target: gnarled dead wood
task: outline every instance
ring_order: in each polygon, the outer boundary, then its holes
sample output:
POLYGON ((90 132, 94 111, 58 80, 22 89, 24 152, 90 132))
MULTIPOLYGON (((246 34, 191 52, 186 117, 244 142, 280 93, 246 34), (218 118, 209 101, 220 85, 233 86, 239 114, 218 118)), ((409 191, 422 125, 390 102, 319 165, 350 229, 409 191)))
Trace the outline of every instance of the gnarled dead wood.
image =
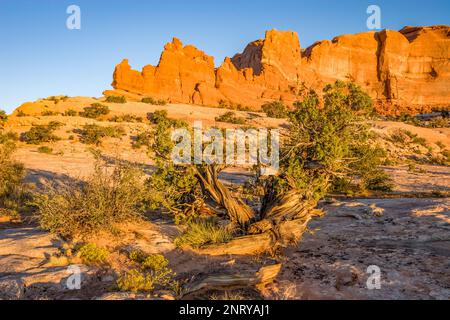
POLYGON ((209 276, 204 279, 187 284, 184 288, 184 296, 185 295, 202 290, 229 290, 253 287, 261 288, 273 281, 279 273, 281 269, 281 264, 274 264, 276 265, 267 266, 260 268, 258 272, 227 275, 219 275, 209 276))
POLYGON ((260 253, 269 252, 281 246, 286 246, 293 243, 297 243, 301 238, 311 217, 307 219, 300 219, 282 222, 273 230, 259 234, 240 237, 234 239, 229 242, 223 244, 206 246, 195 250, 196 253, 213 256, 228 255, 252 255, 260 253))
POLYGON ((231 221, 239 223, 242 227, 246 225, 254 218, 255 214, 253 210, 239 198, 233 196, 229 190, 219 179, 218 174, 220 173, 221 167, 214 165, 204 165, 202 166, 195 166, 196 172, 201 186, 205 193, 218 205, 226 209, 228 215, 231 221))

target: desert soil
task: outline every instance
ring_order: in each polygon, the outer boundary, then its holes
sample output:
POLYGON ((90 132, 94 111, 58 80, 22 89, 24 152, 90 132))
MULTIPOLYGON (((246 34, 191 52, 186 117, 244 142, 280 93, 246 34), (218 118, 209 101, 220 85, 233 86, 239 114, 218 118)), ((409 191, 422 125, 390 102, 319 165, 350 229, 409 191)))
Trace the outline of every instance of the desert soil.
MULTIPOLYGON (((394 191, 390 197, 358 199, 352 198, 335 198, 321 204, 326 213, 325 217, 313 220, 309 226, 310 231, 296 247, 287 248, 281 255, 250 257, 210 257, 182 251, 172 244, 179 230, 163 220, 153 219, 139 226, 131 226, 130 236, 114 245, 139 247, 150 253, 163 252, 169 259, 172 267, 181 278, 195 279, 206 275, 256 269, 266 264, 282 262, 282 270, 277 279, 264 290, 243 292, 247 297, 266 299, 450 299, 450 198, 429 197, 431 194, 448 195, 450 191, 450 166, 416 165, 421 170, 412 172, 406 165, 384 167, 394 180, 394 191), (369 275, 367 268, 374 265, 380 268, 381 274, 381 289, 369 290, 366 285, 369 275)), ((60 267, 49 264, 49 258, 58 252, 64 244, 57 238, 38 228, 34 221, 25 220, 17 224, 3 218, 0 222, 0 298, 51 299, 140 298, 136 295, 113 292, 115 275, 92 267, 82 266, 83 285, 81 290, 69 291, 65 284, 68 277, 67 266, 60 267)), ((11 119, 8 129, 19 133, 29 129, 32 123, 47 123, 52 120, 62 121, 65 125, 56 133, 64 139, 51 145, 54 151, 52 155, 37 153, 37 147, 20 143, 15 157, 29 169, 27 179, 43 189, 49 182, 62 183, 69 179, 83 179, 93 170, 93 158, 87 147, 78 141, 67 139, 74 129, 93 121, 78 117, 52 117, 30 116, 11 119)), ((202 119, 205 127, 215 125, 227 127, 213 119, 227 110, 184 105, 152 106, 137 103, 122 105, 109 104, 113 114, 130 113, 143 116, 158 109, 168 109, 170 117, 191 121, 202 119)), ((150 173, 152 164, 144 150, 131 149, 130 138, 146 128, 144 124, 124 124, 128 135, 120 139, 106 139, 101 149, 106 156, 119 156, 125 160, 139 164, 150 173)), ((372 125, 378 134, 392 132, 399 127, 415 132, 432 144, 439 141, 450 147, 450 130, 418 128, 401 123, 377 122, 372 125)), ((255 126, 283 126, 283 120, 270 119, 259 113, 237 112, 255 126)), ((72 98, 67 102, 62 102, 54 109, 61 111, 71 108, 79 111, 94 100, 89 98, 72 98)), ((246 179, 246 172, 232 167, 221 177, 231 183, 239 183, 246 179)))

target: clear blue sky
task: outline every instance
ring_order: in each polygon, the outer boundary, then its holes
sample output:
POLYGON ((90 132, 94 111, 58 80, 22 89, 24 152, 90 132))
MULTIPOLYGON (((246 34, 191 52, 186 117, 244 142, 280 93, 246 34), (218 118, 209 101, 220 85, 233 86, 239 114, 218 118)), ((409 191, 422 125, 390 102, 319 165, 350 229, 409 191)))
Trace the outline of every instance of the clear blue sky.
POLYGON ((257 0, 99 0, 0 0, 0 108, 10 112, 21 103, 52 95, 65 94, 69 95, 100 96, 103 90, 110 88, 114 66, 124 58, 128 58, 132 67, 140 69, 144 65, 157 63, 164 44, 177 35, 185 44, 193 44, 214 57, 217 66, 226 57, 241 51, 248 42, 262 38, 266 29, 294 30, 298 32, 302 47, 306 47, 318 40, 329 39, 341 34, 367 31, 366 24, 366 8, 371 4, 380 5, 382 12, 382 28, 398 30, 406 25, 450 24, 450 0, 444 0, 306 0, 257 0), (81 30, 70 30, 66 28, 67 6, 75 4, 81 7, 81 30))

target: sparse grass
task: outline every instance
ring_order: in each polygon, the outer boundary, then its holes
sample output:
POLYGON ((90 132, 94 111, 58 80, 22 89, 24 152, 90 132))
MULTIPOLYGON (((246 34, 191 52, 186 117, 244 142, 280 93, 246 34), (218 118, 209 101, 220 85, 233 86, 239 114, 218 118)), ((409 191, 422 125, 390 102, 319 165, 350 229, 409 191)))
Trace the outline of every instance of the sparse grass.
POLYGON ((90 107, 85 107, 83 112, 80 112, 80 116, 93 119, 97 119, 108 114, 109 114, 110 111, 108 106, 103 105, 99 103, 94 103, 89 106, 90 107))
POLYGON ((215 121, 220 122, 230 123, 239 125, 243 125, 247 123, 246 122, 245 118, 239 117, 233 112, 229 111, 231 112, 227 112, 222 115, 215 118, 215 121))
POLYGON ((85 265, 98 265, 105 264, 110 254, 109 250, 105 248, 99 247, 95 244, 91 243, 83 245, 79 248, 78 253, 79 256, 85 265))
POLYGON ((52 154, 53 153, 53 149, 47 146, 41 146, 37 149, 38 153, 48 154, 52 154))
POLYGON ((154 105, 160 105, 162 106, 167 105, 167 101, 163 99, 155 99, 151 97, 146 97, 141 100, 142 104, 143 103, 154 105))
POLYGON ((63 124, 59 122, 53 121, 46 125, 35 125, 28 131, 21 134, 20 140, 29 144, 35 144, 35 145, 46 142, 52 142, 60 140, 60 138, 52 133, 63 125, 63 124))
POLYGON ((216 244, 225 243, 229 241, 233 238, 233 235, 222 227, 210 220, 203 219, 200 219, 189 222, 187 225, 187 229, 180 236, 175 239, 175 244, 179 247, 190 246, 196 248, 209 244, 216 244))
POLYGON ((107 137, 116 138, 120 138, 125 135, 125 131, 122 127, 118 126, 101 126, 94 124, 85 124, 81 130, 78 130, 78 133, 80 133, 80 141, 85 144, 94 145, 101 145, 103 138, 107 137))
POLYGON ((225 301, 236 301, 245 300, 245 298, 240 292, 236 292, 224 291, 226 292, 220 295, 215 294, 211 295, 210 300, 216 301, 214 300, 225 301))
POLYGON ((97 160, 94 173, 84 183, 70 182, 53 190, 36 200, 38 209, 36 214, 42 228, 60 236, 68 238, 80 237, 85 238, 95 234, 100 231, 115 232, 117 224, 134 221, 142 216, 143 205, 146 195, 146 191, 142 179, 142 172, 130 166, 117 162, 108 173, 108 167, 104 162, 97 160))
POLYGON ((107 97, 106 98, 106 102, 111 103, 118 103, 122 104, 127 102, 126 98, 123 96, 109 96, 107 97))
POLYGON ((280 101, 272 101, 274 102, 267 103, 262 106, 263 113, 264 111, 268 117, 275 118, 287 118, 288 114, 288 110, 286 106, 280 101))

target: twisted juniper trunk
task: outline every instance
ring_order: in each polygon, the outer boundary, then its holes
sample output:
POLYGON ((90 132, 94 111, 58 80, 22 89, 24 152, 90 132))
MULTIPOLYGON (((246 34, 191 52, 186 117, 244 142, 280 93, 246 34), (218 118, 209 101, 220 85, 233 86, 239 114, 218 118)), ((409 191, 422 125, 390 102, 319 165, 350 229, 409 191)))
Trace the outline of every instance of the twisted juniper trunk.
POLYGON ((195 167, 197 176, 204 193, 208 195, 212 201, 226 210, 231 221, 240 225, 245 228, 248 234, 259 234, 268 232, 275 236, 275 241, 283 244, 292 241, 298 241, 301 237, 309 220, 314 216, 320 215, 320 210, 315 209, 317 202, 309 199, 304 190, 294 188, 280 195, 272 189, 273 184, 269 181, 266 185, 265 190, 265 194, 262 200, 262 206, 258 215, 259 221, 254 221, 258 214, 239 198, 234 196, 224 184, 219 180, 218 176, 223 167, 216 165, 200 165, 195 167), (293 223, 285 224, 290 221, 293 223))
POLYGON ((237 223, 244 227, 250 223, 250 221, 254 219, 255 213, 252 209, 239 198, 233 196, 226 186, 219 180, 218 176, 223 167, 216 165, 200 165, 195 167, 200 184, 205 193, 217 204, 227 210, 227 213, 230 218, 231 222, 237 223))

